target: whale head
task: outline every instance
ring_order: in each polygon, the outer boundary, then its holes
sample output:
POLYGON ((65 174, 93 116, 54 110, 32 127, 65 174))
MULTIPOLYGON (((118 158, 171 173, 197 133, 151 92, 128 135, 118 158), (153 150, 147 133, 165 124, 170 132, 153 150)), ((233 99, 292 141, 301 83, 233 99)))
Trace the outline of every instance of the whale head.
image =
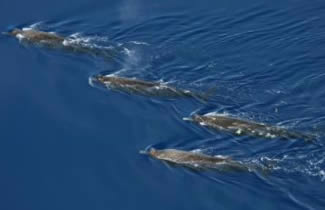
POLYGON ((163 149, 161 150, 150 147, 147 151, 147 154, 152 157, 161 160, 166 160, 168 161, 172 159, 176 159, 181 155, 184 153, 182 151, 174 149, 163 149))
POLYGON ((6 31, 7 32, 2 32, 3 35, 14 36, 15 36, 23 31, 19 29, 15 29, 13 30, 8 32, 6 31))
POLYGON ((16 28, 8 32, 4 32, 1 34, 12 36, 16 36, 22 33, 23 31, 20 29, 16 28))
POLYGON ((202 123, 204 120, 202 116, 197 114, 194 114, 191 118, 191 120, 198 123, 202 123))
POLYGON ((20 40, 24 38, 23 30, 15 28, 15 29, 12 30, 7 32, 2 32, 3 35, 10 36, 17 38, 20 40))
POLYGON ((105 81, 105 76, 101 75, 98 75, 94 78, 96 78, 96 80, 102 83, 106 82, 105 81))
POLYGON ((140 154, 148 155, 152 157, 157 158, 157 157, 159 154, 159 150, 156 149, 152 147, 149 146, 143 150, 140 151, 140 154))
POLYGON ((158 155, 158 151, 154 148, 150 148, 148 151, 148 154, 153 157, 156 157, 158 155))
POLYGON ((115 77, 102 75, 94 75, 96 76, 92 76, 91 78, 93 82, 95 82, 104 84, 108 82, 112 82, 110 81, 114 80, 115 77))
POLYGON ((97 75, 89 77, 88 82, 90 86, 95 87, 101 87, 105 86, 104 80, 104 76, 100 75, 97 75))

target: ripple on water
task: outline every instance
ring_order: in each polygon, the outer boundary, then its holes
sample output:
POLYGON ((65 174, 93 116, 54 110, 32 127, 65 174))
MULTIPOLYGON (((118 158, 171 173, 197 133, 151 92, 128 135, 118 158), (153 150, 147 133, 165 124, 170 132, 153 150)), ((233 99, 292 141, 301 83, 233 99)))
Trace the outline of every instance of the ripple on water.
MULTIPOLYGON (((238 189, 252 197, 260 195, 273 199, 289 197, 289 200, 305 208, 302 183, 309 182, 313 187, 325 181, 324 162, 325 153, 322 144, 323 137, 315 144, 308 145, 297 141, 262 141, 248 137, 238 137, 227 134, 206 131, 180 119, 196 112, 209 113, 214 112, 234 115, 241 118, 270 123, 308 131, 323 132, 324 124, 324 75, 322 71, 324 64, 322 46, 325 42, 322 19, 310 7, 300 8, 298 3, 290 7, 281 7, 262 4, 251 6, 241 5, 239 9, 232 11, 226 8, 219 8, 205 13, 193 14, 187 10, 165 14, 158 14, 147 17, 143 16, 130 24, 123 25, 123 21, 129 21, 131 17, 143 10, 139 7, 127 14, 130 8, 127 4, 122 5, 121 16, 107 24, 91 24, 86 21, 74 20, 39 22, 28 27, 42 29, 68 35, 67 44, 77 44, 101 50, 117 50, 119 59, 114 69, 108 65, 110 61, 96 62, 96 67, 83 75, 84 78, 99 73, 111 74, 169 83, 181 87, 206 91, 213 89, 213 94, 207 104, 184 101, 147 101, 131 96, 121 101, 127 103, 118 110, 140 118, 131 120, 136 125, 146 124, 147 128, 141 131, 141 125, 133 132, 142 137, 133 141, 124 139, 127 144, 117 148, 127 147, 128 151, 135 151, 145 141, 155 146, 159 145, 163 148, 180 148, 213 155, 226 155, 247 163, 270 168, 271 172, 266 177, 250 175, 225 175, 221 173, 196 174, 216 182, 218 187, 226 186, 224 190, 230 189, 230 196, 238 189), (151 118, 160 123, 160 119, 171 120, 160 124, 163 130, 140 121, 142 117, 151 118), (167 109, 160 112, 164 118, 141 108, 145 107, 148 109, 152 104, 156 112, 162 107, 167 109), (132 106, 134 101, 145 104, 137 110, 139 114, 133 113, 132 106), (296 193, 291 192, 290 185, 299 187, 296 193), (170 124, 172 131, 166 133, 165 124, 170 124), (152 138, 152 136, 167 136, 171 139, 152 138), (166 110, 172 110, 169 119, 166 110), (301 11, 309 11, 301 16, 301 11)), ((108 108, 100 111, 110 113, 111 103, 117 103, 119 97, 100 95, 108 108)), ((124 163, 116 163, 135 170, 134 157, 123 154, 124 163)), ((141 174, 143 179, 148 178, 156 172, 147 166, 141 174)), ((134 180, 125 173, 120 173, 116 167, 114 170, 122 180, 134 180)), ((155 168, 158 174, 162 173, 163 168, 155 168)), ((103 131, 111 127, 104 124, 103 131)), ((176 175, 167 172, 166 177, 176 175)), ((117 145, 120 140, 113 137, 117 145)), ((159 182, 151 180, 154 186, 159 182)), ((114 160, 112 156, 107 156, 109 160, 114 160)))

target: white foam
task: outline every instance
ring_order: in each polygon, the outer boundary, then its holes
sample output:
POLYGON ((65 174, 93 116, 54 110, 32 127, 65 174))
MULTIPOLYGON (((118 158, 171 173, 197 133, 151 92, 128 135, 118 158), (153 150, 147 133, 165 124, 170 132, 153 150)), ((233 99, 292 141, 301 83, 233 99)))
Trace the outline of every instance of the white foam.
POLYGON ((220 155, 216 155, 213 157, 225 159, 230 158, 228 156, 220 155))
POLYGON ((67 38, 63 41, 63 44, 66 46, 71 46, 76 45, 84 47, 93 48, 98 47, 94 44, 90 43, 89 42, 87 39, 81 38, 69 38, 71 37, 67 38))
POLYGON ((68 40, 65 39, 62 43, 64 46, 69 46, 69 44, 68 40))
POLYGON ((150 44, 145 42, 137 41, 131 41, 129 42, 134 44, 141 45, 145 45, 149 46, 150 44))
POLYGON ((185 121, 192 121, 192 119, 187 117, 186 117, 181 118, 185 121))
MULTIPOLYGON (((118 72, 114 72, 114 73, 103 75, 105 77, 118 77, 118 72)), ((121 69, 120 73, 122 71, 121 69)))
POLYGON ((130 57, 133 56, 131 57, 135 56, 136 52, 135 50, 129 50, 128 48, 124 47, 123 50, 124 53, 130 57))
POLYGON ((193 149, 195 150, 191 150, 191 152, 196 153, 202 153, 203 150, 201 149, 193 149))
POLYGON ((21 31, 29 31, 35 29, 31 27, 25 27, 21 29, 23 30, 21 31))
POLYGON ((249 160, 249 162, 254 162, 257 164, 268 165, 272 170, 276 170, 281 171, 288 173, 301 173, 313 177, 318 177, 323 183, 325 180, 325 172, 323 164, 325 160, 324 156, 324 152, 320 153, 316 157, 314 153, 309 153, 305 154, 305 153, 300 154, 284 155, 280 158, 272 158, 264 156, 259 158, 260 159, 249 160))
POLYGON ((78 33, 71 34, 70 37, 73 38, 81 38, 81 33, 77 32, 78 33))
POLYGON ((31 29, 36 29, 41 25, 44 23, 40 21, 41 22, 37 22, 29 26, 31 29))
POLYGON ((236 132, 236 134, 240 135, 241 133, 242 135, 242 130, 240 129, 239 128, 236 132))
POLYGON ((268 133, 265 135, 267 138, 275 138, 276 136, 276 135, 268 133))
POLYGON ((66 46, 77 46, 75 45, 82 47, 93 49, 105 49, 110 50, 115 48, 112 46, 102 46, 94 43, 94 39, 96 41, 97 39, 93 37, 85 37, 80 35, 82 34, 78 33, 74 33, 76 34, 73 34, 68 37, 63 41, 63 45, 66 46))
POLYGON ((231 118, 231 115, 230 114, 225 112, 221 113, 213 112, 211 112, 204 115, 205 116, 230 116, 231 118))
POLYGON ((163 87, 159 86, 154 86, 153 88, 157 90, 163 89, 163 87))
POLYGON ((94 78, 90 77, 88 79, 88 84, 92 87, 94 87, 93 79, 94 78))
POLYGON ((322 169, 319 173, 320 177, 321 177, 321 181, 325 181, 325 171, 323 170, 322 169))
POLYGON ((22 40, 26 37, 21 34, 17 34, 16 37, 17 39, 22 40))

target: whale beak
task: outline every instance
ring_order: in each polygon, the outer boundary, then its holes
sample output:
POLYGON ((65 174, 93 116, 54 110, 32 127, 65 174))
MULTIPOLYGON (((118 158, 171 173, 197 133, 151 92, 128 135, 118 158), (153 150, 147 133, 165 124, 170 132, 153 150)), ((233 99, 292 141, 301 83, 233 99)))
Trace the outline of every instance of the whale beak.
POLYGON ((188 117, 183 117, 182 119, 185 121, 193 121, 193 119, 188 117))
POLYGON ((101 81, 101 76, 95 75, 97 76, 93 76, 89 77, 88 82, 90 86, 95 87, 101 86, 103 85, 101 81))
POLYGON ((1 32, 2 35, 8 36, 12 35, 8 32, 1 32))
POLYGON ((141 150, 140 149, 139 154, 147 155, 148 153, 149 152, 145 150, 141 150))
POLYGON ((96 82, 98 81, 93 77, 89 77, 88 80, 89 85, 92 87, 96 86, 95 85, 95 81, 96 82))
POLYGON ((151 145, 147 146, 144 150, 140 150, 139 153, 145 155, 152 155, 152 152, 155 151, 157 151, 151 146, 153 145, 151 145))

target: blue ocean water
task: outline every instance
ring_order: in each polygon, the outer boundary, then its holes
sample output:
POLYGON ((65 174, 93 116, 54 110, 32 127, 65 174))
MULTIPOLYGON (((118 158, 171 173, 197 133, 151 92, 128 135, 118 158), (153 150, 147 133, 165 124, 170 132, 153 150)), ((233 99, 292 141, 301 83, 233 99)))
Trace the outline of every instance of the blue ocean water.
POLYGON ((325 55, 325 2, 320 0, 308 1, 299 0, 271 1, 193 1, 104 0, 46 1, 35 0, 27 1, 10 0, 0 2, 0 31, 8 31, 14 28, 36 28, 72 38, 76 41, 101 49, 113 49, 115 56, 107 58, 72 53, 23 44, 11 37, 0 35, 1 72, 0 83, 0 168, 0 210, 83 209, 123 210, 130 209, 257 209, 325 209, 325 151, 324 146, 325 116, 325 55), (212 131, 182 120, 194 113, 206 114, 212 112, 229 114, 245 119, 263 122, 317 135, 317 140, 312 143, 296 140, 285 141, 278 139, 267 140, 212 131), (173 167, 138 152, 150 146, 157 148, 175 148, 185 150, 198 150, 209 155, 226 155, 245 162, 261 165, 272 164, 272 171, 266 175, 255 173, 237 173, 209 171, 196 172, 182 167, 173 167), (92 86, 88 81, 91 76, 104 73, 155 81, 162 81, 177 87, 206 92, 213 90, 213 94, 206 104, 194 99, 173 99, 139 96, 92 86))

